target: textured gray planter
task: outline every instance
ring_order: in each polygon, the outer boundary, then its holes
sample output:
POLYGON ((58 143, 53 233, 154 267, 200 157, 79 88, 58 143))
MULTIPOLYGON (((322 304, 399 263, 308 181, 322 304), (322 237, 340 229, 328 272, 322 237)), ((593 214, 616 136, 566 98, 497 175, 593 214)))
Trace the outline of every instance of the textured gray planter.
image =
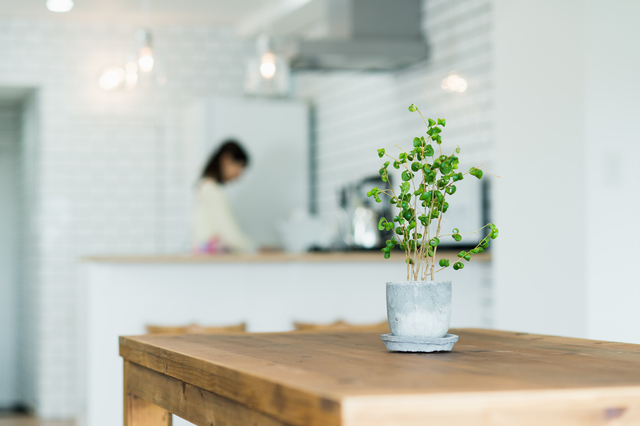
POLYGON ((426 282, 422 281, 407 281, 403 282, 388 282, 386 286, 387 312, 389 325, 393 335, 398 336, 433 338, 441 338, 446 335, 450 325, 452 302, 452 292, 451 281, 426 282))

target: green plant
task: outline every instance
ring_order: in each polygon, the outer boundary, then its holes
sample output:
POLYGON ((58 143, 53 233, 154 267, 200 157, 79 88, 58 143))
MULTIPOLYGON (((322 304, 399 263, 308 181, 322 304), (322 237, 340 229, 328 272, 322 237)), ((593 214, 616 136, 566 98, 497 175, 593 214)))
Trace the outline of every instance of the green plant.
MULTIPOLYGON (((379 172, 383 182, 389 182, 389 165, 401 171, 402 182, 399 187, 400 192, 396 193, 391 185, 386 189, 373 188, 366 194, 381 203, 380 193, 390 197, 390 202, 399 209, 397 215, 390 221, 382 217, 378 225, 379 230, 394 231, 395 235, 386 242, 386 246, 382 250, 386 259, 390 257, 392 249, 398 244, 405 252, 407 267, 407 280, 433 280, 436 273, 450 266, 450 260, 440 259, 436 271, 436 253, 442 238, 450 237, 459 242, 462 238, 462 233, 455 227, 450 234, 441 234, 442 218, 450 206, 446 199, 456 193, 456 183, 463 180, 468 174, 482 180, 483 174, 482 166, 472 167, 466 173, 458 172, 460 147, 456 147, 453 153, 447 156, 442 153, 442 138, 441 133, 446 124, 444 119, 425 119, 417 107, 411 104, 408 111, 419 113, 428 129, 426 138, 422 136, 413 138, 413 149, 407 151, 398 146, 401 151, 397 159, 390 155, 383 148, 378 150, 378 156, 390 158, 383 165, 379 172)), ((495 224, 489 223, 474 232, 466 232, 477 234, 486 228, 487 233, 473 249, 458 253, 459 260, 452 265, 454 270, 464 269, 464 261, 469 262, 472 255, 483 252, 488 246, 491 239, 497 238, 499 231, 495 224)))

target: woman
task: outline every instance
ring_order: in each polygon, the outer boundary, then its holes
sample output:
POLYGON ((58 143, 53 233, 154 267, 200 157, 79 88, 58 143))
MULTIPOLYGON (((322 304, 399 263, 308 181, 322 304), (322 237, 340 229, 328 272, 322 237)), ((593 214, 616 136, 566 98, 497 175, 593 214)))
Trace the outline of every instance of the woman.
POLYGON ((251 252, 255 250, 253 243, 240 229, 231 210, 228 200, 222 186, 240 177, 249 161, 247 154, 236 141, 229 140, 224 142, 212 156, 204 169, 197 189, 193 232, 194 250, 199 253, 240 252, 251 252))

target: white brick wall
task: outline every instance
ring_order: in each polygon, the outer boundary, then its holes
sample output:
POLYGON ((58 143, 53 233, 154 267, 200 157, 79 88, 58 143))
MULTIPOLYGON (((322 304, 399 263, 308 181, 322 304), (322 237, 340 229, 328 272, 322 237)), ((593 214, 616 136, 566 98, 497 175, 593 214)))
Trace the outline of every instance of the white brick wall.
POLYGON ((339 187, 346 182, 377 174, 380 163, 375 151, 379 148, 410 144, 414 136, 423 135, 425 128, 418 115, 407 112, 408 105, 415 103, 426 116, 446 118, 448 123, 442 140, 452 148, 459 144, 463 149, 461 157, 464 162, 477 164, 490 162, 493 142, 491 56, 491 0, 427 0, 424 5, 424 29, 431 51, 429 60, 396 73, 375 73, 353 72, 335 73, 315 72, 297 73, 295 80, 296 96, 310 100, 315 104, 317 113, 317 131, 319 211, 331 210, 336 204, 339 187), (441 81, 451 70, 456 70, 468 81, 468 89, 464 94, 444 92, 440 87, 441 81))
POLYGON ((183 180, 179 122, 181 106, 199 96, 242 96, 244 63, 243 43, 226 29, 169 27, 152 29, 157 56, 166 66, 168 82, 165 88, 141 87, 133 91, 105 92, 97 87, 97 78, 103 68, 122 63, 127 49, 132 45, 134 27, 58 24, 3 18, 0 22, 0 86, 25 86, 38 88, 23 117, 23 137, 27 198, 25 275, 20 292, 20 381, 22 398, 44 417, 66 417, 76 413, 76 345, 75 264, 79 257, 102 253, 125 254, 176 252, 185 250, 188 245, 186 216, 188 189, 183 180))

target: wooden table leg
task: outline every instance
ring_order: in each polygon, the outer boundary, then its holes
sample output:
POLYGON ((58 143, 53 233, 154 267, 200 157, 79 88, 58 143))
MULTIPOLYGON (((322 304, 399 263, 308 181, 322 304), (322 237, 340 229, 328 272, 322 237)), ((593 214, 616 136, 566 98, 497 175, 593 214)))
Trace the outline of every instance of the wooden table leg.
POLYGON ((128 385, 128 381, 130 362, 125 360, 124 363, 124 426, 172 426, 172 415, 166 410, 150 402, 131 393, 128 385))

